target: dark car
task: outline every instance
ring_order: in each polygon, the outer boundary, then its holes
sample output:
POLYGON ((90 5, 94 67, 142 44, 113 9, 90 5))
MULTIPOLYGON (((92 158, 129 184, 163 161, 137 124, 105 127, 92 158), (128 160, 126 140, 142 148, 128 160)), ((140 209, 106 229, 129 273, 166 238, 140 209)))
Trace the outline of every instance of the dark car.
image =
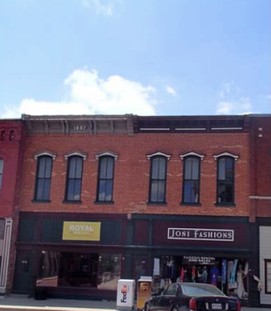
POLYGON ((155 294, 146 302, 145 307, 145 311, 155 310, 158 311, 218 311, 240 311, 241 307, 240 302, 234 297, 228 297, 221 291, 216 287, 210 284, 181 282, 182 283, 173 283, 171 284, 159 294, 155 294))

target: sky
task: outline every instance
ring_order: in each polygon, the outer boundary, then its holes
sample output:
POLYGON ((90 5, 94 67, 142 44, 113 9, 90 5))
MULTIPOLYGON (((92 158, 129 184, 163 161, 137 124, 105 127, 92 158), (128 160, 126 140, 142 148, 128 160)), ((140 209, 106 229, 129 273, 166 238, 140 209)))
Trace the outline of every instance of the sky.
POLYGON ((39 115, 95 114, 178 115, 235 115, 253 113, 271 113, 271 0, 7 0, 0 0, 0 118, 20 118, 22 114, 39 115))

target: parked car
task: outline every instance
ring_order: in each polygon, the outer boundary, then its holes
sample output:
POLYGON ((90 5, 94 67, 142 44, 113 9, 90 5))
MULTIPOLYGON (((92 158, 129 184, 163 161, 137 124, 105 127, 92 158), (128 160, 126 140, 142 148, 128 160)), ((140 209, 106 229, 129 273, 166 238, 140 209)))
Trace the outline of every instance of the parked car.
POLYGON ((147 311, 153 310, 158 311, 227 311, 241 311, 241 305, 238 299, 234 297, 227 296, 215 286, 209 284, 199 283, 179 282, 181 283, 172 283, 160 293, 154 295, 146 302, 144 310, 147 311))

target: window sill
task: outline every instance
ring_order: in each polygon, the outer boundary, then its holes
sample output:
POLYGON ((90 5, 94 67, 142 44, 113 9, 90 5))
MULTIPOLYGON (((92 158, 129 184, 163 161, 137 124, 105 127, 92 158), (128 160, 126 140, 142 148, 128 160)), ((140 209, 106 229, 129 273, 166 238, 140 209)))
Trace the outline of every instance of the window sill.
POLYGON ((147 202, 147 205, 158 205, 162 206, 163 205, 167 205, 167 203, 165 202, 147 202))
POLYGON ((34 199, 33 198, 32 203, 51 203, 51 200, 40 200, 34 199))
POLYGON ((82 204, 82 201, 80 200, 63 200, 62 203, 65 204, 82 204))
POLYGON ((216 203, 215 206, 220 207, 236 207, 236 204, 234 203, 216 203))
POLYGON ((94 201, 94 204, 103 205, 112 205, 116 202, 112 201, 94 201))
POLYGON ((190 206, 188 207, 193 206, 198 207, 202 206, 201 203, 191 203, 181 202, 180 205, 183 206, 190 206))

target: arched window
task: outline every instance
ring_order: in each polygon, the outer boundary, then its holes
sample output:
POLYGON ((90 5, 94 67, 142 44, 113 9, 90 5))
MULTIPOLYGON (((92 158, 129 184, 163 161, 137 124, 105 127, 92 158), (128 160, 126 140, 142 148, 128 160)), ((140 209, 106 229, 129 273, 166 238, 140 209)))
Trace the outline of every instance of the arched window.
POLYGON ((97 192, 97 196, 96 201, 99 202, 113 202, 113 192, 114 170, 114 166, 115 158, 112 156, 106 156, 108 155, 99 157, 98 181, 97 192))
POLYGON ((66 185, 65 200, 68 201, 80 201, 81 199, 82 176, 83 172, 83 157, 81 156, 76 155, 72 155, 68 157, 67 176, 66 181, 66 185))
POLYGON ((50 199, 51 182, 53 158, 51 156, 47 155, 43 155, 36 158, 38 159, 37 166, 36 180, 35 187, 34 200, 39 201, 49 201, 50 199))
POLYGON ((218 158, 217 159, 217 204, 234 204, 234 166, 235 160, 233 157, 229 156, 222 156, 218 158))
POLYGON ((167 163, 167 159, 168 158, 163 155, 155 155, 157 156, 150 157, 151 163, 150 181, 149 200, 150 203, 165 203, 166 201, 166 181, 167 163))
POLYGON ((199 202, 200 186, 200 158, 195 156, 188 156, 184 158, 183 167, 184 174, 183 175, 183 188, 182 203, 187 204, 198 204, 199 202))

